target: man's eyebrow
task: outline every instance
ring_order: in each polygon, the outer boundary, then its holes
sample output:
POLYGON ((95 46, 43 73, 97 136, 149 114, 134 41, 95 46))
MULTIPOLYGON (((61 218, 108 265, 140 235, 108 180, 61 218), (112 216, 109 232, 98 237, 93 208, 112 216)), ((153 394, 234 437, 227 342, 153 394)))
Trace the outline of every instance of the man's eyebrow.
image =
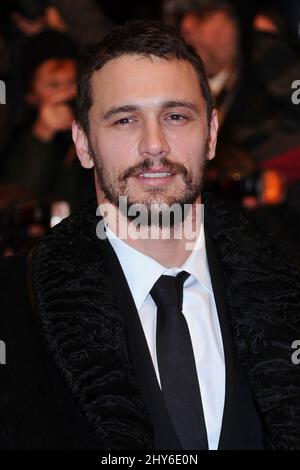
POLYGON ((120 113, 124 113, 133 112, 137 110, 138 108, 137 106, 131 105, 123 105, 125 106, 114 107, 110 108, 103 116, 102 118, 103 120, 107 120, 111 118, 113 116, 120 113))
POLYGON ((161 107, 166 109, 171 108, 182 107, 190 109, 196 112, 199 112, 199 109, 197 105, 191 102, 187 101, 168 100, 170 101, 163 102, 161 106, 161 107))
MULTIPOLYGON (((193 103, 188 101, 174 100, 170 100, 160 103, 159 107, 166 109, 179 107, 186 108, 193 110, 195 112, 199 112, 199 110, 197 106, 193 103)), ((103 116, 102 118, 103 120, 107 120, 114 116, 115 115, 122 113, 134 112, 138 110, 139 108, 138 106, 134 105, 122 105, 124 106, 119 106, 110 108, 103 116)))

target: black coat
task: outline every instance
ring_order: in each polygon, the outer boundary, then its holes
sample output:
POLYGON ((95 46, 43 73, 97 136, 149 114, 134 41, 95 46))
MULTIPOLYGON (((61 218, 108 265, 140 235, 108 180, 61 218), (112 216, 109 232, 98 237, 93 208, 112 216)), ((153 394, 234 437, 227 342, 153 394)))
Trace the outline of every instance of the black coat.
MULTIPOLYGON (((67 219, 49 232, 36 247, 28 260, 23 254, 4 260, 0 271, 1 289, 0 339, 7 344, 7 364, 0 366, 0 448, 21 449, 65 449, 69 448, 102 449, 153 449, 153 433, 152 420, 137 378, 136 359, 128 345, 128 332, 122 311, 131 309, 130 305, 123 305, 118 281, 112 274, 108 260, 109 242, 96 238, 96 203, 77 214, 67 219)), ((234 349, 241 364, 267 439, 273 448, 300 449, 300 367, 292 363, 292 343, 300 337, 300 279, 298 270, 276 243, 255 232, 247 220, 207 193, 205 197, 205 224, 206 238, 209 242, 208 259, 213 251, 223 272, 216 275, 224 291, 222 303, 226 305, 234 349)))

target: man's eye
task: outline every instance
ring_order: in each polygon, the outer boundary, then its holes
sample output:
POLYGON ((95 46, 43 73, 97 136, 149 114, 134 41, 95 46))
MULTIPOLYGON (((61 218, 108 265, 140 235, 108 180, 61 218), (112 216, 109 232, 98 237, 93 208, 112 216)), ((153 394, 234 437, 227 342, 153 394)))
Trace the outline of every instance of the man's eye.
POLYGON ((186 120, 186 117, 180 114, 174 113, 172 114, 167 118, 173 121, 179 121, 186 120))
POLYGON ((134 120, 133 118, 129 117, 125 118, 120 119, 113 124, 117 125, 124 125, 132 123, 134 120))

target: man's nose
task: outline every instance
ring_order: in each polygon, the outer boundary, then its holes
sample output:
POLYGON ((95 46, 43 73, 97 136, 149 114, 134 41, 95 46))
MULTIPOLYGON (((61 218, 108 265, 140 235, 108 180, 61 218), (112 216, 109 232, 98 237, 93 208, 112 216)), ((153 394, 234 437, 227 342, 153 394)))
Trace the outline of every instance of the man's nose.
POLYGON ((170 150, 169 145, 163 130, 159 122, 153 121, 144 124, 139 145, 139 151, 142 156, 164 156, 168 154, 170 150))

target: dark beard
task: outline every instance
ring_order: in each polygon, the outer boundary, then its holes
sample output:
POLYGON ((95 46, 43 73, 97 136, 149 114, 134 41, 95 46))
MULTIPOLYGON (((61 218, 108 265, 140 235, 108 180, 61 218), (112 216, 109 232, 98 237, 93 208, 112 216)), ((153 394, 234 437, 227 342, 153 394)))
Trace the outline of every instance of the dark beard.
MULTIPOLYGON (((186 186, 186 190, 182 198, 174 197, 166 203, 158 203, 158 207, 155 207, 155 216, 153 219, 153 204, 146 201, 134 201, 130 199, 126 193, 126 186, 128 178, 150 170, 153 165, 151 159, 146 159, 138 165, 129 168, 118 178, 119 186, 118 194, 113 185, 107 180, 104 169, 99 159, 98 159, 89 141, 89 151, 94 161, 96 174, 101 191, 105 197, 111 204, 120 209, 121 213, 126 216, 129 222, 135 222, 140 223, 140 214, 139 207, 143 205, 143 223, 140 225, 147 225, 150 227, 153 223, 155 217, 155 224, 162 228, 166 226, 173 228, 175 225, 182 224, 190 211, 185 209, 194 205, 202 190, 207 160, 206 156, 208 151, 208 138, 205 149, 205 157, 197 179, 194 184, 192 178, 185 167, 181 164, 170 162, 167 158, 163 157, 160 161, 162 165, 171 172, 175 172, 181 175, 186 186), (179 208, 180 219, 176 217, 174 211, 170 210, 166 210, 165 204, 170 208, 175 204, 179 208), (120 196, 127 196, 127 203, 125 207, 120 203, 120 196), (145 216, 145 206, 147 211, 145 216), (135 213, 132 215, 128 212, 135 213)), ((164 188, 149 189, 148 194, 154 198, 165 193, 164 188)))

